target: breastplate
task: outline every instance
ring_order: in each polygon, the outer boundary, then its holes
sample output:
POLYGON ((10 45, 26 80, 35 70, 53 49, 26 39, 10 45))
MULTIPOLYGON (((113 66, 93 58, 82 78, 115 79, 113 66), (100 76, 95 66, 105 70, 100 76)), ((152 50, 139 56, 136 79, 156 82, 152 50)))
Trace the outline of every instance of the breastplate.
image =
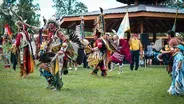
POLYGON ((22 37, 20 40, 20 48, 23 48, 28 45, 28 40, 27 42, 26 35, 22 32, 21 31, 22 37))
POLYGON ((62 45, 58 36, 55 34, 55 35, 50 38, 52 38, 51 47, 51 51, 54 52, 58 52, 60 49, 62 45))

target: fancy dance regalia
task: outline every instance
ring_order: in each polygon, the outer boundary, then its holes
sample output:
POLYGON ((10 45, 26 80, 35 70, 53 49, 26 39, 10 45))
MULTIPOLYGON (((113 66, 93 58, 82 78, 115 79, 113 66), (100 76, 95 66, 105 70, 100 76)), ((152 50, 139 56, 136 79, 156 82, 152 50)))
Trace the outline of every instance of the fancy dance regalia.
POLYGON ((121 65, 123 62, 124 58, 126 58, 124 59, 130 63, 131 63, 131 56, 128 42, 124 39, 118 39, 115 43, 117 46, 117 52, 114 52, 110 58, 111 61, 115 63, 119 63, 121 65))
MULTIPOLYGON (((75 53, 79 56, 82 55, 79 51, 83 49, 79 49, 83 46, 80 46, 81 44, 77 36, 73 34, 71 35, 69 35, 69 39, 66 37, 58 27, 55 17, 51 17, 48 21, 47 26, 46 25, 48 32, 48 42, 46 52, 42 55, 40 57, 41 64, 40 65, 41 68, 45 69, 43 73, 44 76, 47 80, 48 84, 48 88, 53 88, 57 90, 59 90, 61 89, 63 85, 62 78, 62 74, 66 74, 68 73, 67 66, 68 60, 73 60, 74 62, 73 56, 74 58, 75 54, 72 44, 72 42, 79 44, 78 52, 77 52, 75 53)), ((78 64, 81 64, 82 60, 82 58, 78 58, 77 56, 76 60, 78 64)))
POLYGON ((2 57, 3 55, 4 67, 5 68, 10 68, 10 53, 11 43, 11 39, 7 37, 9 36, 7 35, 5 35, 3 40, 4 40, 2 43, 3 52, 2 57))
POLYGON ((17 22, 16 23, 17 27, 18 25, 19 31, 16 37, 16 42, 15 44, 17 48, 18 58, 18 64, 21 70, 20 71, 20 76, 22 77, 26 77, 28 74, 33 72, 34 70, 34 63, 32 51, 32 47, 30 42, 31 38, 30 40, 30 35, 27 31, 27 29, 26 25, 19 21, 17 22))
POLYGON ((172 74, 172 82, 170 88, 168 90, 169 94, 174 95, 184 95, 184 54, 181 52, 184 52, 184 46, 180 44, 180 45, 174 47, 178 49, 175 49, 175 54, 173 56, 174 58, 173 59, 172 74))
POLYGON ((95 67, 94 68, 94 69, 91 74, 97 75, 98 69, 102 70, 101 71, 101 76, 105 76, 107 75, 106 71, 107 69, 105 63, 105 61, 108 61, 104 59, 106 59, 106 53, 107 49, 105 43, 102 38, 100 38, 101 33, 97 31, 96 32, 94 36, 95 40, 94 44, 94 48, 92 48, 93 53, 90 54, 87 61, 88 61, 88 65, 91 66, 95 67))
POLYGON ((53 88, 57 90, 59 90, 61 89, 63 85, 62 78, 62 68, 61 66, 63 65, 64 51, 63 53, 59 53, 60 50, 62 46, 62 43, 66 41, 66 39, 61 31, 57 28, 57 24, 54 17, 51 17, 48 22, 47 24, 48 32, 48 43, 47 48, 44 53, 40 57, 41 65, 40 63, 40 67, 45 70, 42 73, 42 74, 46 79, 48 83, 47 89, 48 88, 53 88))

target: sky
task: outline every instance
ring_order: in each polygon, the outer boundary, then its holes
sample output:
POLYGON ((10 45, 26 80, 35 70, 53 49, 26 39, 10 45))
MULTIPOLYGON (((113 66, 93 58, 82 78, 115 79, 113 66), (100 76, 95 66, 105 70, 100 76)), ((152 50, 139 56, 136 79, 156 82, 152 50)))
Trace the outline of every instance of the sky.
MULTIPOLYGON (((99 10, 99 7, 102 7, 104 9, 112 8, 122 6, 125 4, 120 3, 115 0, 76 0, 81 2, 83 3, 88 7, 88 11, 92 11, 99 10)), ((40 12, 41 16, 40 20, 42 21, 42 16, 43 16, 47 19, 48 19, 53 15, 55 14, 55 9, 51 7, 54 5, 53 0, 36 0, 36 3, 39 3, 41 11, 40 12)))
POLYGON ((0 4, 4 3, 3 2, 3 0, 0 0, 0 4))

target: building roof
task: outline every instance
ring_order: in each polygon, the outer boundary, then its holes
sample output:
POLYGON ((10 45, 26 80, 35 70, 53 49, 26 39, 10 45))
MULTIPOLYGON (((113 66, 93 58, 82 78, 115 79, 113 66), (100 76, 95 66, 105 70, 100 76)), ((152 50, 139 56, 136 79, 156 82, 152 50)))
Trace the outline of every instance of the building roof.
MULTIPOLYGON (((106 9, 104 10, 104 14, 114 14, 118 13, 116 14, 122 13, 126 13, 126 12, 128 8, 128 12, 140 12, 144 11, 147 12, 151 12, 166 13, 176 13, 176 8, 171 8, 163 6, 148 5, 144 4, 140 4, 138 5, 126 6, 114 8, 106 9)), ((88 12, 81 15, 87 15, 85 16, 90 15, 96 15, 100 14, 100 13, 99 9, 98 11, 88 12)), ((178 13, 184 14, 184 8, 183 10, 179 10, 178 13)))
MULTIPOLYGON (((156 2, 159 3, 167 0, 138 0, 139 3, 150 4, 152 4, 156 2)), ((129 4, 127 3, 133 4, 135 0, 115 0, 122 3, 129 4)))
MULTIPOLYGON (((132 32, 140 32, 140 24, 144 24, 144 32, 151 32, 155 31, 158 32, 162 32, 167 31, 172 28, 176 14, 176 8, 167 7, 163 6, 149 5, 144 4, 141 4, 137 5, 132 5, 119 7, 115 8, 105 9, 103 11, 105 19, 106 25, 106 31, 111 31, 112 28, 116 30, 117 30, 128 8, 129 16, 129 18, 132 32)), ((76 15, 72 16, 66 16, 61 19, 60 26, 62 28, 75 28, 75 25, 80 23, 80 21, 81 19, 78 17, 82 15, 76 15)), ((100 8, 98 11, 94 11, 81 14, 84 16, 85 25, 86 23, 85 27, 86 31, 88 28, 90 32, 94 26, 94 21, 97 15, 98 16, 100 13, 100 8)), ((178 9, 177 24, 177 31, 184 32, 183 28, 184 20, 184 9, 180 9, 179 11, 178 9)))
MULTIPOLYGON (((129 13, 140 12, 150 12, 165 13, 170 13, 174 14, 173 13, 175 14, 176 12, 176 8, 173 8, 164 6, 148 5, 144 4, 140 4, 138 5, 124 6, 113 8, 108 9, 104 9, 104 14, 120 14, 125 13, 127 12, 127 8, 129 13)), ((87 16, 98 15, 100 14, 100 10, 96 10, 98 11, 94 11, 81 14, 77 15, 63 16, 65 17, 82 16, 80 15, 87 16)), ((179 10, 178 11, 179 14, 184 14, 184 9, 181 9, 179 10)))

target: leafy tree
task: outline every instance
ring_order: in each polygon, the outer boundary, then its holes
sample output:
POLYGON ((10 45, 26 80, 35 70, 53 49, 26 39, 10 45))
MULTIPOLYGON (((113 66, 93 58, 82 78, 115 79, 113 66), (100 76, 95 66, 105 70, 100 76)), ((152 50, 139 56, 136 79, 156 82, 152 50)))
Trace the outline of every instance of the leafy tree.
POLYGON ((167 0, 159 4, 162 5, 170 7, 174 7, 176 8, 183 9, 184 8, 184 0, 167 0))
POLYGON ((61 16, 73 15, 80 14, 84 12, 87 12, 88 10, 87 6, 81 2, 79 2, 76 0, 54 0, 52 1, 56 4, 52 7, 55 7, 56 9, 56 14, 59 18, 61 16))
POLYGON ((27 20, 26 24, 27 23, 31 25, 39 26, 40 24, 39 20, 40 14, 36 13, 40 10, 39 4, 34 5, 33 2, 35 0, 19 0, 19 4, 17 4, 18 10, 17 14, 23 18, 23 20, 27 20))
POLYGON ((2 34, 3 33, 2 31, 4 28, 4 24, 7 23, 9 24, 14 34, 16 31, 15 21, 16 21, 20 19, 16 17, 14 13, 13 15, 11 11, 10 13, 10 4, 14 12, 15 13, 22 17, 23 20, 28 20, 25 22, 31 25, 37 26, 41 25, 40 24, 39 20, 40 14, 38 14, 39 9, 40 10, 39 4, 33 4, 33 1, 35 0, 17 0, 15 3, 15 0, 4 0, 5 2, 0 7, 0 27, 3 29, 0 29, 0 33, 2 34))
MULTIPOLYGON (((9 9, 8 11, 6 4, 7 6, 6 2, 3 2, 0 6, 0 35, 3 34, 4 30, 4 24, 7 23, 10 25, 12 25, 13 24, 12 17, 9 13, 9 9)), ((5 1, 6 0, 4 0, 4 1, 5 1)))

